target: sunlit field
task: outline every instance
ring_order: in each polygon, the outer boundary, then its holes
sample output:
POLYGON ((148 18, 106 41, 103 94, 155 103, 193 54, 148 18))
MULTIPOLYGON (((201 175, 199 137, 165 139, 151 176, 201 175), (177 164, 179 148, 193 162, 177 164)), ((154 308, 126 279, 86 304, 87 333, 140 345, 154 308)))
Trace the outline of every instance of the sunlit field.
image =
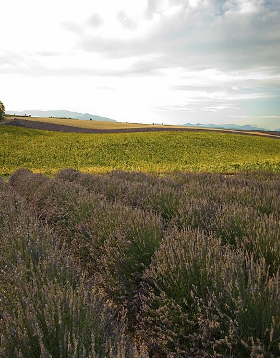
POLYGON ((59 170, 65 168, 73 168, 86 172, 107 172, 115 169, 140 171, 154 173, 165 173, 175 171, 204 172, 232 172, 262 170, 273 172, 280 172, 280 140, 262 137, 213 132, 166 132, 144 133, 92 134, 76 134, 51 132, 20 128, 0 126, 0 172, 1 176, 7 176, 17 169, 23 167, 42 173, 52 175, 59 170))

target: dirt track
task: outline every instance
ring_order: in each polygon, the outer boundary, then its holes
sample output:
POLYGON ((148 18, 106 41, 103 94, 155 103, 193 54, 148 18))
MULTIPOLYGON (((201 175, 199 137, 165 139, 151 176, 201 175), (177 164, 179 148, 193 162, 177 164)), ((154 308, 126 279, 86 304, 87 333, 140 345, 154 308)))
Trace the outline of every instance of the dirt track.
POLYGON ((140 128, 112 129, 91 129, 75 127, 64 125, 55 124, 43 122, 30 121, 21 119, 17 119, 10 122, 4 124, 4 125, 20 127, 35 129, 52 131, 70 133, 94 133, 98 134, 107 133, 130 133, 147 132, 170 131, 207 131, 223 133, 231 133, 247 135, 254 135, 265 136, 271 138, 280 139, 280 132, 267 132, 255 131, 247 132, 235 130, 221 130, 198 128, 184 128, 180 127, 176 128, 172 127, 165 127, 167 128, 160 127, 150 128, 152 127, 140 128))

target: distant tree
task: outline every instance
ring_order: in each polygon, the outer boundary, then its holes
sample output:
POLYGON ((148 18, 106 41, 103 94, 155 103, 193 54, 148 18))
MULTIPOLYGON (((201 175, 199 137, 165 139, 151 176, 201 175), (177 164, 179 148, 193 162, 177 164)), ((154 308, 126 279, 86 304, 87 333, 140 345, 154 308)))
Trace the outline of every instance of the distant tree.
POLYGON ((0 119, 2 119, 2 118, 5 113, 5 108, 4 104, 0 101, 0 119))

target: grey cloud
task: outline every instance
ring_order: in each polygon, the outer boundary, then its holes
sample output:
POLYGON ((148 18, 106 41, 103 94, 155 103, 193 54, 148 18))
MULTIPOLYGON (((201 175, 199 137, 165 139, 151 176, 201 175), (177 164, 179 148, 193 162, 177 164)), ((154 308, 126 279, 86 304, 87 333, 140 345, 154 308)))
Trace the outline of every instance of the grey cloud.
MULTIPOLYGON (((188 0, 169 0, 171 5, 180 5, 172 15, 159 12, 162 1, 149 0, 145 15, 157 12, 160 16, 151 29, 145 35, 141 35, 136 31, 131 32, 131 37, 124 39, 120 39, 104 37, 83 30, 84 26, 98 27, 103 21, 98 14, 93 14, 84 25, 70 22, 63 22, 63 27, 77 35, 77 47, 88 52, 98 53, 105 58, 110 59, 140 57, 138 61, 133 62, 124 70, 104 70, 87 68, 57 69, 57 75, 69 74, 72 72, 81 75, 122 76, 151 74, 160 76, 160 70, 164 68, 177 68, 202 70, 208 68, 216 68, 226 72, 230 71, 254 71, 265 72, 273 77, 257 84, 252 82, 248 84, 266 88, 271 85, 278 89, 280 85, 277 75, 280 71, 279 55, 280 51, 280 0, 269 0, 265 2, 254 0, 249 1, 259 7, 258 11, 242 15, 238 11, 242 0, 223 1, 219 0, 208 1, 200 0, 200 5, 195 8, 190 8, 188 0)), ((117 15, 123 26, 132 26, 129 19, 123 11, 117 15)), ((5 62, 15 66, 20 59, 1 56, 0 64, 5 62)), ((35 71, 44 73, 44 68, 35 71)), ((49 56, 46 52, 41 56, 49 56)), ((9 71, 16 70, 11 67, 9 71)), ((209 87, 209 91, 215 90, 209 87)))
POLYGON ((102 17, 101 18, 99 14, 95 13, 96 14, 93 14, 88 18, 87 23, 90 27, 96 28, 100 28, 104 23, 104 19, 102 17))
POLYGON ((236 116, 240 113, 240 109, 237 108, 234 103, 229 103, 228 101, 216 99, 202 99, 194 102, 190 101, 189 103, 181 104, 170 106, 162 106, 157 108, 158 110, 165 111, 189 113, 194 113, 199 116, 205 116, 205 112, 209 113, 216 113, 230 112, 232 116, 236 115, 236 116))
POLYGON ((102 19, 99 14, 95 13, 94 13, 85 21, 81 23, 79 23, 71 21, 65 21, 61 23, 61 25, 65 30, 73 33, 79 37, 79 38, 83 38, 83 36, 87 36, 85 34, 84 28, 92 28, 97 29, 101 27, 104 23, 103 17, 102 19))
POLYGON ((164 69, 169 67, 169 63, 164 61, 164 59, 160 57, 156 57, 158 58, 150 59, 141 59, 134 62, 127 69, 128 73, 137 75, 138 74, 143 74, 156 75, 160 76, 161 74, 160 70, 164 69))
POLYGON ((104 86, 100 86, 97 88, 101 90, 112 91, 116 91, 117 89, 112 87, 104 86))
POLYGON ((58 56, 59 54, 58 52, 46 51, 41 51, 36 53, 38 54, 38 55, 43 57, 47 57, 58 56))
POLYGON ((203 123, 216 122, 216 124, 218 120, 224 121, 227 117, 232 116, 236 117, 240 114, 240 110, 236 108, 235 104, 227 101, 223 101, 218 99, 202 99, 198 101, 193 102, 186 100, 186 103, 170 106, 161 106, 156 108, 161 114, 161 118, 169 118, 175 116, 178 121, 182 123, 186 123, 190 122, 197 123, 203 123))
MULTIPOLYGON (((217 14, 218 9, 223 7, 221 2, 214 1, 209 5, 205 2, 199 8, 190 8, 187 1, 176 1, 182 5, 175 14, 168 16, 163 13, 159 21, 155 23, 152 29, 146 36, 142 37, 135 32, 135 36, 125 40, 84 35, 79 38, 79 46, 87 51, 98 52, 105 57, 109 58, 128 57, 147 54, 159 55, 172 66, 195 67, 201 66, 224 69, 240 69, 262 67, 279 68, 280 38, 280 1, 278 7, 275 1, 272 5, 268 3, 263 5, 259 2, 259 11, 241 15, 238 11, 225 11, 223 15, 217 14)), ((149 0, 148 7, 150 14, 157 10, 157 1, 149 0)))
POLYGON ((61 23, 61 25, 64 29, 73 33, 77 35, 78 35, 82 36, 83 32, 83 28, 82 25, 78 24, 74 22, 69 21, 65 21, 61 23))
POLYGON ((82 37, 81 36, 78 46, 86 51, 99 53, 107 58, 122 58, 135 56, 150 53, 152 49, 150 45, 146 43, 145 39, 141 38, 136 38, 127 40, 121 39, 110 38, 106 38, 99 36, 92 36, 86 35, 82 37))
POLYGON ((259 87, 263 88, 268 87, 272 89, 272 90, 276 90, 280 91, 280 75, 277 76, 268 78, 269 79, 265 79, 257 82, 260 82, 258 83, 259 87))
MULTIPOLYGON (((7 69, 8 68, 3 68, 0 63, 0 74, 19 74, 27 76, 36 77, 46 77, 44 76, 50 77, 54 76, 55 77, 59 76, 60 77, 69 76, 73 77, 88 76, 95 76, 110 75, 110 71, 103 71, 99 69, 86 68, 82 67, 75 67, 69 68, 63 67, 51 68, 45 67, 39 64, 32 64, 27 63, 23 63, 23 66, 11 66, 7 69)), ((112 76, 114 73, 112 71, 112 76)))
POLYGON ((217 83, 215 84, 211 81, 207 83, 192 85, 178 85, 169 87, 171 90, 184 91, 204 91, 208 93, 216 94, 223 93, 229 96, 232 95, 236 95, 240 96, 243 94, 262 94, 267 97, 271 97, 278 96, 280 91, 280 85, 278 84, 273 85, 276 81, 272 78, 271 80, 267 80, 263 81, 250 79, 238 80, 234 80, 232 76, 226 83, 217 83))
POLYGON ((159 2, 159 0, 148 0, 147 5, 146 11, 145 12, 146 18, 150 19, 157 10, 157 5, 159 2))
POLYGON ((170 89, 174 90, 183 91, 192 91, 205 90, 208 92, 213 92, 217 91, 218 88, 223 88, 224 86, 219 85, 215 86, 214 87, 212 83, 207 83, 209 84, 203 84, 191 85, 185 84, 187 85, 180 85, 170 86, 170 89))
POLYGON ((123 11, 122 11, 118 13, 117 16, 118 21, 120 22, 123 28, 131 30, 135 30, 137 27, 137 23, 127 16, 127 14, 123 11))
POLYGON ((14 53, 7 52, 0 55, 0 67, 3 66, 9 66, 16 65, 22 61, 23 59, 23 57, 21 55, 14 53))
POLYGON ((51 68, 41 65, 40 62, 27 58, 18 63, 9 63, 8 68, 5 62, 1 63, 1 56, 0 59, 0 74, 21 74, 34 77, 54 76, 65 77, 63 76, 80 77, 117 77, 142 76, 146 74, 156 76, 160 75, 156 61, 150 60, 133 61, 127 68, 117 69, 111 69, 91 67, 71 67, 65 66, 61 67, 51 68))

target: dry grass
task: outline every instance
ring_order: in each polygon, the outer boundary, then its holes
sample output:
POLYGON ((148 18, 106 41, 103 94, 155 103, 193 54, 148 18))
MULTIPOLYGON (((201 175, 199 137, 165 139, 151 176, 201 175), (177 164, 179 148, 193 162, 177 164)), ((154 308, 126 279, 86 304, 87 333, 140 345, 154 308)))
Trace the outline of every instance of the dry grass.
MULTIPOLYGON (((194 127, 190 127, 181 125, 172 125, 150 124, 137 123, 121 122, 117 122, 89 120, 67 119, 60 118, 38 117, 33 117, 17 116, 9 115, 8 117, 4 117, 0 122, 0 124, 5 124, 10 122, 15 119, 21 119, 30 121, 46 123, 62 125, 70 126, 79 128, 107 130, 111 129, 113 130, 122 129, 145 128, 149 129, 150 128, 181 128, 194 130, 194 127)), ((241 133, 260 136, 274 138, 279 136, 274 133, 270 134, 259 131, 251 132, 249 131, 228 129, 203 127, 198 127, 199 130, 203 130, 215 132, 219 132, 237 133, 241 133)))
POLYGON ((173 126, 154 125, 150 124, 132 123, 117 122, 88 120, 66 119, 42 117, 35 117, 13 116, 9 116, 9 119, 21 119, 31 121, 43 122, 47 123, 63 125, 71 126, 80 128, 97 129, 116 129, 139 128, 144 128, 165 127, 171 127, 173 126))

